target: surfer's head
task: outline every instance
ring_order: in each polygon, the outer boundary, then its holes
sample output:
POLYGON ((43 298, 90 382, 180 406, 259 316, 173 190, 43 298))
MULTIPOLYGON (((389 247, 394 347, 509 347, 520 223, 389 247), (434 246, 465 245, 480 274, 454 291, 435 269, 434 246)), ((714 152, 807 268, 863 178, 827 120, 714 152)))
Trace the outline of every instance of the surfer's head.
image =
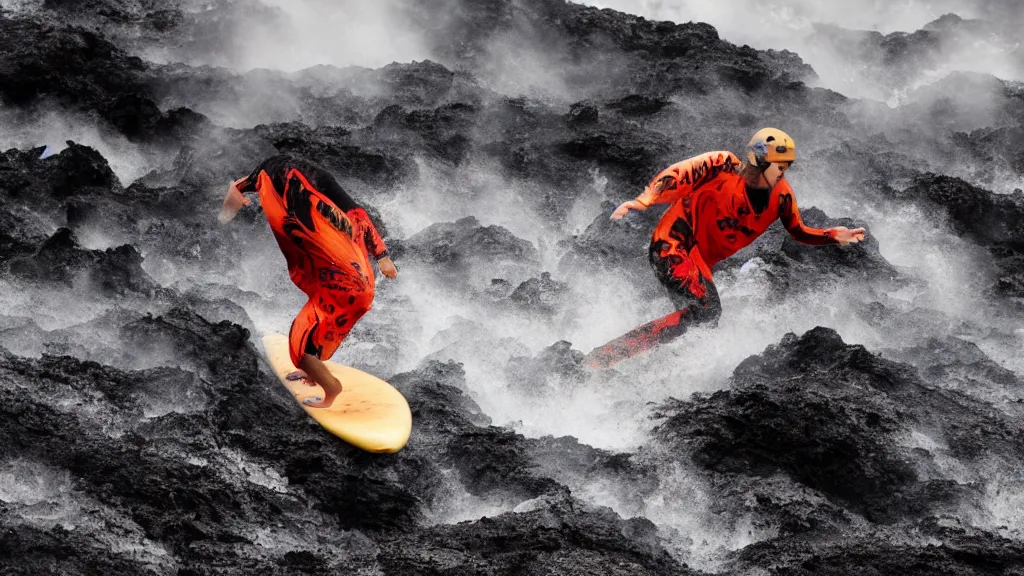
POLYGON ((757 169, 757 180, 760 185, 766 184, 769 189, 774 187, 796 159, 796 150, 795 143, 791 137, 780 129, 768 127, 757 131, 748 142, 746 160, 749 166, 757 169))

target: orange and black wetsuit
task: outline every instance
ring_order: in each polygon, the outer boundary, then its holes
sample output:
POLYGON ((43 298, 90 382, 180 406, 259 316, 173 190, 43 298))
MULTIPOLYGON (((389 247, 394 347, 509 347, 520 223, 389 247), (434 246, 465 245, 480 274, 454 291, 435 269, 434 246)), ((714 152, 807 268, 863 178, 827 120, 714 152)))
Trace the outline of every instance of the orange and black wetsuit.
POLYGON ((286 259, 291 280, 310 298, 292 323, 289 336, 291 360, 298 367, 304 353, 325 360, 332 356, 358 320, 371 308, 374 295, 375 277, 369 258, 380 259, 388 255, 385 244, 363 208, 353 201, 329 172, 313 163, 287 155, 277 155, 264 160, 250 175, 237 181, 236 185, 242 193, 256 192, 278 244, 286 259))
POLYGON ((677 311, 634 329, 591 353, 591 362, 604 367, 683 334, 690 325, 717 321, 721 314, 721 303, 712 278, 713 266, 754 241, 777 219, 781 220, 787 231, 798 241, 809 244, 837 244, 830 231, 810 228, 803 224, 792 190, 784 177, 771 190, 750 188, 739 173, 740 159, 730 152, 715 150, 672 165, 658 173, 636 200, 646 206, 672 203, 655 228, 649 250, 649 260, 658 278, 666 287, 677 311))

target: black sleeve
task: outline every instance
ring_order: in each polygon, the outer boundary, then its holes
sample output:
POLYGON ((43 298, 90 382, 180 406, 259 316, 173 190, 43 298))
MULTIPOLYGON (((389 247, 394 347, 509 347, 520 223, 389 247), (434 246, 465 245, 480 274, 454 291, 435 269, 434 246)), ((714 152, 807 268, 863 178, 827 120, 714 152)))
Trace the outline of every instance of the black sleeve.
POLYGON ((333 203, 344 212, 348 212, 361 207, 346 192, 337 181, 334 176, 321 167, 313 165, 307 173, 312 180, 312 184, 333 203))
POLYGON ((266 171, 276 189, 283 192, 286 187, 285 176, 290 169, 295 168, 302 172, 314 187, 344 212, 361 208, 345 191, 330 172, 313 162, 286 154, 281 154, 267 158, 258 165, 248 177, 238 183, 239 189, 243 194, 256 191, 256 185, 261 171, 266 171))
POLYGON ((273 178, 279 172, 281 167, 286 160, 286 156, 276 155, 267 158, 260 162, 248 176, 236 183, 240 191, 244 194, 257 191, 256 186, 258 182, 260 172, 265 171, 273 178))

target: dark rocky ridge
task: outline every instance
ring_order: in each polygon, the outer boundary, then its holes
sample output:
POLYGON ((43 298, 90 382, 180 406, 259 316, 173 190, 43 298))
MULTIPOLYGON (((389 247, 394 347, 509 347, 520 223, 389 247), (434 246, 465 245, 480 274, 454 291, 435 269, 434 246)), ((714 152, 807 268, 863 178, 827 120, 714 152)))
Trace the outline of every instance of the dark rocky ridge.
POLYGON ((937 389, 916 379, 910 367, 878 359, 859 346, 847 346, 830 330, 816 329, 800 337, 791 335, 759 357, 752 357, 736 368, 731 389, 666 410, 672 415, 660 428, 660 438, 687 453, 701 466, 718 473, 770 476, 779 471, 824 494, 828 499, 876 523, 887 524, 925 513, 945 512, 944 505, 973 497, 974 486, 943 480, 923 480, 939 467, 938 454, 909 449, 902 453, 897 435, 916 431, 940 440, 949 454, 966 461, 984 461, 994 450, 1000 459, 1019 460, 1024 454, 1015 438, 1021 432, 1015 422, 988 412, 988 406, 958 392, 937 389))
POLYGON ((940 175, 928 174, 918 179, 914 186, 896 193, 898 198, 917 200, 938 211, 944 219, 948 220, 956 233, 967 237, 990 250, 1000 270, 994 288, 1002 293, 1016 297, 1024 297, 1024 192, 1019 189, 1011 194, 999 195, 981 189, 959 179, 940 175))
MULTIPOLYGON (((924 174, 919 160, 970 149, 980 178, 1008 165, 1019 175, 1019 96, 1008 89, 991 109, 1004 123, 963 136, 945 127, 914 144, 909 131, 942 107, 922 104, 881 138, 859 118, 861 103, 799 83, 813 73, 795 55, 733 46, 705 24, 673 25, 554 0, 400 3, 397 8, 424 16, 433 60, 367 69, 322 67, 291 74, 152 64, 132 55, 160 44, 193 56, 218 44, 241 5, 227 2, 200 14, 187 5, 96 0, 86 3, 44 2, 41 13, 5 13, 0 24, 9 33, 1 94, 20 109, 57 105, 96 115, 102 128, 137 141, 155 163, 145 179, 121 183, 96 149, 75 144, 43 161, 39 149, 11 150, 2 156, 2 282, 30 296, 52 290, 77 308, 86 294, 106 310, 81 323, 53 322, 62 310, 0 312, 1 371, 0 556, 12 572, 239 573, 698 573, 693 535, 740 532, 750 520, 763 540, 714 557, 736 573, 849 573, 899 569, 956 573, 1008 573, 1021 562, 1021 538, 995 520, 984 489, 1019 491, 1018 374, 954 338, 893 341, 883 356, 822 328, 791 337, 740 364, 724 391, 661 403, 658 434, 629 452, 596 449, 571 438, 529 438, 492 422, 471 395, 490 386, 457 364, 413 357, 413 368, 388 376, 414 408, 414 435, 405 451, 381 458, 350 449, 305 418, 261 363, 253 317, 261 296, 232 285, 275 249, 256 210, 247 208, 230 228, 214 225, 222 185, 274 151, 298 151, 329 166, 371 209, 441 191, 467 204, 505 193, 465 181, 474 170, 490 170, 518 194, 499 197, 536 208, 536 225, 559 237, 556 248, 537 246, 482 217, 451 218, 417 230, 386 227, 399 266, 486 307, 492 315, 467 322, 477 326, 524 313, 542 318, 565 312, 580 296, 577 274, 627 275, 644 298, 662 295, 644 260, 655 209, 612 224, 606 214, 665 163, 708 149, 739 146, 766 117, 799 135, 808 167, 821 160, 863 200, 925 205, 948 216, 952 232, 993 253, 1000 264, 989 299, 1008 314, 1019 291, 1020 195, 1000 196, 949 175, 924 174), (546 52, 568 90, 543 96, 502 93, 487 56, 499 39, 546 52), (701 505, 672 485, 672 469, 692 472, 711 503, 690 535, 643 517, 650 499, 678 497, 680 509, 701 505), (604 203, 579 237, 565 233, 574 203, 593 198, 604 203), (615 492, 616 508, 591 501, 595 486, 615 492), (438 175, 444 189, 426 191, 422 166, 438 175), (98 230, 111 240, 100 250, 82 244, 98 230), (984 471, 999 470, 1004 483, 993 488, 984 471), (96 284, 84 287, 73 281, 82 273, 96 284), (607 182, 595 189, 595 169, 607 182)), ((874 289, 915 280, 886 261, 877 239, 849 248, 806 249, 775 229, 715 271, 724 282, 756 255, 779 299, 841 281, 874 289)), ((484 327, 480 343, 505 352, 504 379, 522 393, 557 401, 578 388, 610 385, 580 365, 581 352, 562 340, 533 353, 515 338, 499 338, 484 327)), ((886 321, 933 331, 946 321, 925 308, 901 315, 875 301, 858 318, 886 335, 886 321)), ((373 322, 413 315, 383 282, 373 322)), ((810 224, 861 224, 857 215, 800 204, 810 224)), ((981 319, 957 330, 1013 340, 981 319)), ((385 338, 405 354, 401 338, 385 338)))
MULTIPOLYGON (((965 19, 953 13, 948 13, 912 32, 894 32, 884 35, 875 31, 848 30, 836 25, 816 24, 810 42, 835 53, 845 65, 859 64, 864 69, 857 73, 871 82, 896 90, 914 85, 926 73, 953 65, 973 65, 984 71, 986 62, 999 58, 1009 63, 1020 63, 1021 48, 1012 41, 1012 30, 1023 21, 1019 10, 1007 6, 1004 10, 992 11, 999 15, 988 19, 965 19)), ((1018 64, 1016 72, 1024 72, 1018 64)))

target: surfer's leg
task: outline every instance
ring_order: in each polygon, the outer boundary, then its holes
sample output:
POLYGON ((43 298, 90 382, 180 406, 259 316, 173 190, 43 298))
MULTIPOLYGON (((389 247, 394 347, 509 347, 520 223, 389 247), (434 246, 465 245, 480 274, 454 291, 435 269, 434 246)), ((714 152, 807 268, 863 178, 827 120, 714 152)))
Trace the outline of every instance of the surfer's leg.
POLYGON ((342 383, 329 371, 323 361, 332 357, 358 321, 371 307, 374 292, 358 292, 324 289, 309 300, 292 325, 290 336, 290 353, 294 364, 307 375, 308 381, 318 384, 324 389, 324 396, 319 400, 310 399, 304 403, 309 407, 328 408, 343 389, 342 383))
POLYGON ((304 354, 299 367, 308 375, 310 380, 314 381, 320 384, 324 392, 323 396, 319 398, 306 398, 303 403, 307 406, 317 408, 327 408, 331 406, 334 400, 342 391, 342 384, 330 371, 324 363, 318 358, 310 354, 304 354))
MULTIPOLYGON (((289 352, 293 364, 303 372, 310 383, 321 386, 324 393, 322 397, 306 404, 313 407, 329 407, 342 390, 342 384, 327 368, 319 358, 324 353, 322 333, 323 327, 323 318, 311 298, 302 309, 292 324, 289 335, 289 352)), ((334 352, 336 345, 330 352, 334 352)))
POLYGON ((651 263, 659 280, 667 289, 676 311, 635 328, 589 353, 583 362, 595 367, 609 367, 622 360, 679 337, 694 325, 717 322, 721 314, 721 302, 714 283, 702 273, 690 254, 669 249, 654 242, 651 248, 651 263))

